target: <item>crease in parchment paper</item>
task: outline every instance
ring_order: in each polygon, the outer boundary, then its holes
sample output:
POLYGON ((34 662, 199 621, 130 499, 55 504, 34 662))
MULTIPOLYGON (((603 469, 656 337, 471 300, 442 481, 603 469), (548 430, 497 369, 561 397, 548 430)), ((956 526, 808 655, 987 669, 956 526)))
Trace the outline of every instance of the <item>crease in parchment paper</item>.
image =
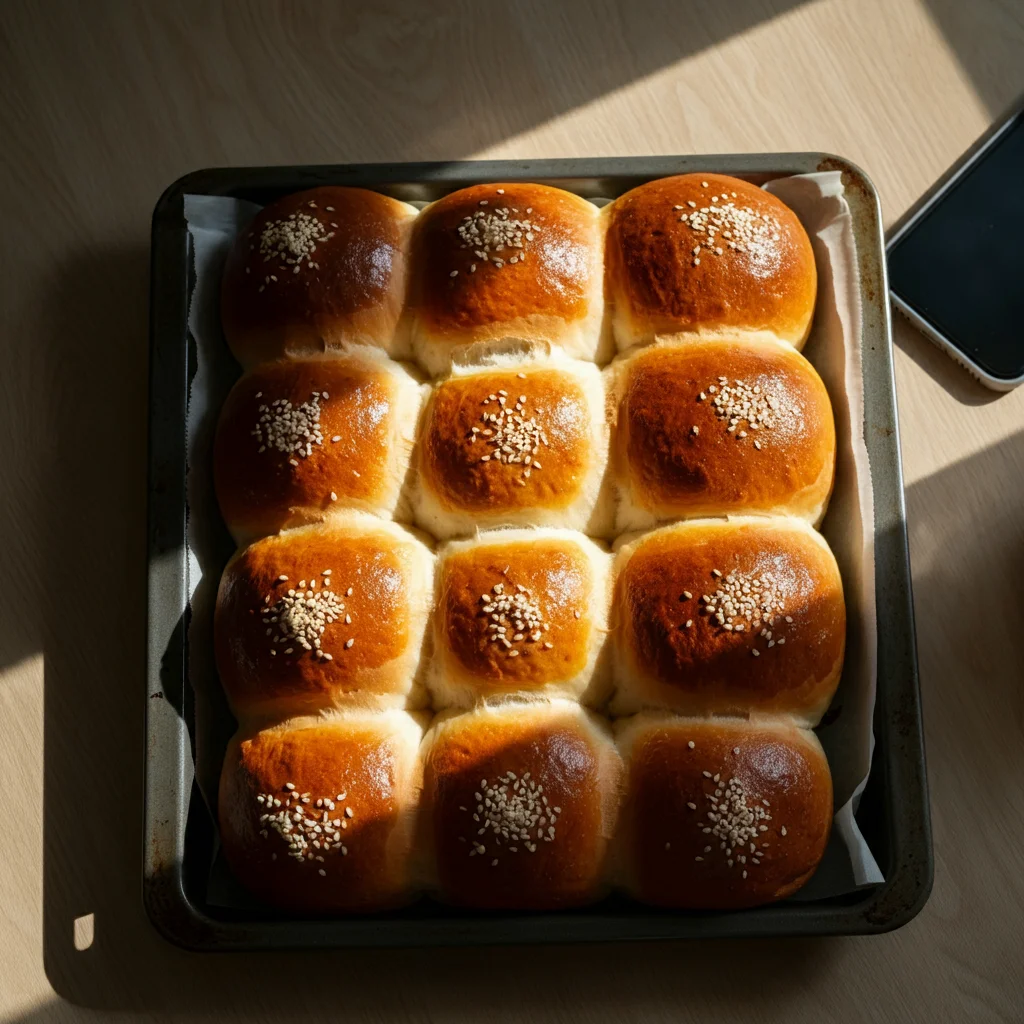
MULTIPOLYGON (((867 450, 863 434, 864 400, 861 355, 861 315, 854 234, 839 172, 826 172, 777 179, 764 186, 794 210, 811 236, 818 270, 818 295, 813 328, 804 351, 825 382, 833 403, 837 437, 836 483, 822 531, 835 554, 843 578, 847 612, 846 660, 839 688, 818 735, 827 754, 833 778, 836 811, 830 844, 815 876, 791 900, 808 901, 840 895, 884 879, 854 817, 869 772, 874 742, 872 723, 877 679, 872 490, 867 450)), ((214 498, 210 460, 213 432, 222 402, 241 371, 224 344, 218 315, 221 266, 235 237, 260 207, 231 197, 185 196, 185 215, 193 246, 195 281, 189 309, 189 331, 196 350, 196 372, 190 384, 188 412, 189 588, 191 607, 189 634, 189 675, 195 694, 194 742, 197 783, 214 815, 221 761, 234 724, 215 670, 212 640, 213 611, 220 574, 234 547, 220 519, 214 498)), ((220 856, 215 856, 208 888, 210 903, 249 908, 256 904, 231 877, 220 856)))

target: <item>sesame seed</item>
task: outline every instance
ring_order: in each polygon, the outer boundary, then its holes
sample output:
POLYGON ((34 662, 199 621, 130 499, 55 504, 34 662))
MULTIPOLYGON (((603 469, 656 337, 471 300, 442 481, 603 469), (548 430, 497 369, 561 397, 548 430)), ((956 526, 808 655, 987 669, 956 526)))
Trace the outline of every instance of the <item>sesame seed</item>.
MULTIPOLYGON (((537 228, 531 221, 511 216, 514 211, 506 207, 497 207, 492 210, 479 210, 464 218, 458 228, 458 234, 463 243, 462 248, 471 250, 478 259, 491 262, 497 269, 505 265, 507 252, 518 261, 524 258, 525 244, 532 241, 537 228)), ((481 200, 478 205, 486 207, 488 200, 481 200)))
POLYGON ((487 454, 480 456, 477 461, 483 463, 493 461, 507 465, 524 465, 517 482, 524 486, 533 469, 541 470, 541 465, 534 457, 542 445, 547 446, 548 440, 545 431, 535 418, 527 416, 525 406, 528 397, 521 394, 513 411, 506 407, 506 391, 500 390, 498 395, 491 394, 481 404, 485 406, 492 401, 498 401, 501 407, 498 413, 483 412, 480 419, 485 428, 475 427, 466 442, 471 445, 482 439, 490 446, 487 454))
MULTIPOLYGON (((513 854, 518 853, 518 844, 522 843, 529 853, 535 853, 537 848, 534 838, 550 842, 555 838, 557 821, 562 808, 549 806, 541 784, 530 778, 530 773, 526 772, 519 778, 514 771, 508 771, 491 783, 485 778, 480 780, 480 790, 474 794, 475 805, 471 817, 482 826, 477 829, 477 835, 490 835, 489 841, 513 854)), ((474 839, 469 856, 484 854, 487 846, 474 839)))
POLYGON ((336 443, 340 441, 341 439, 341 435, 334 435, 331 439, 332 443, 336 443))
MULTIPOLYGON (((255 798, 258 807, 266 810, 259 814, 260 834, 269 840, 271 830, 286 842, 288 856, 299 861, 325 862, 324 854, 338 845, 334 830, 337 820, 332 826, 327 811, 322 810, 322 805, 332 803, 328 797, 321 797, 312 802, 310 793, 297 794, 295 784, 290 782, 283 785, 283 800, 272 793, 257 794, 255 798)), ((319 867, 318 872, 321 877, 326 876, 326 870, 319 867)), ((340 850, 344 856, 348 851, 343 845, 340 850)), ((277 853, 271 853, 271 860, 277 860, 277 853)))
MULTIPOLYGON (((279 399, 259 405, 257 422, 251 433, 262 451, 270 448, 285 454, 294 453, 304 458, 312 455, 314 445, 323 445, 320 421, 320 395, 314 392, 309 401, 296 406, 286 399, 279 399)), ((294 457, 288 460, 292 466, 299 466, 294 457)))
POLYGON ((337 501, 338 497, 336 492, 332 491, 330 493, 330 499, 332 502, 337 501))
POLYGON ((696 810, 698 808, 697 807, 696 803, 692 802, 688 802, 687 807, 692 810, 696 810))
POLYGON ((692 426, 692 433, 695 435, 699 435, 699 428, 696 424, 692 426))
MULTIPOLYGON (((304 260, 308 266, 315 266, 312 259, 318 244, 329 240, 333 235, 315 216, 302 212, 296 212, 284 218, 269 221, 263 228, 259 240, 259 251, 265 262, 278 261, 282 264, 293 265, 293 273, 299 273, 304 260)), ((311 207, 315 208, 315 203, 308 203, 311 207)))
POLYGON ((739 747, 735 747, 733 748, 733 752, 736 756, 737 755, 741 752, 739 747))
POLYGON ((701 187, 706 188, 708 187, 708 182, 706 181, 702 181, 701 183, 701 187))
POLYGON ((758 657, 760 656, 760 652, 757 648, 753 648, 751 653, 754 657, 758 657))
MULTIPOLYGON (((490 634, 490 641, 502 643, 508 657, 518 657, 522 651, 512 643, 537 643, 550 628, 541 604, 533 597, 532 591, 518 583, 514 593, 506 594, 503 582, 494 585, 490 594, 481 594, 480 601, 483 605, 482 613, 486 618, 483 623, 485 632, 490 634)), ((547 641, 543 647, 550 650, 553 645, 547 641)))
POLYGON ((691 628, 693 623, 693 619, 687 619, 685 623, 685 628, 691 628))
POLYGON ((738 206, 724 194, 711 196, 709 205, 699 208, 695 202, 687 201, 692 210, 678 218, 700 237, 716 255, 722 255, 722 248, 712 244, 718 232, 729 241, 730 249, 746 253, 760 264, 769 263, 776 258, 774 244, 779 238, 779 222, 772 216, 758 212, 746 206, 738 206))
POLYGON ((458 276, 458 270, 455 270, 451 271, 449 276, 452 278, 458 276))
POLYGON ((354 638, 349 638, 344 645, 346 649, 350 649, 354 644, 354 638))
POLYGON ((691 740, 689 741, 688 741, 687 745, 689 749, 694 749, 695 747, 695 742, 691 740))
POLYGON ((346 596, 352 597, 354 591, 352 587, 348 587, 346 591, 346 596))

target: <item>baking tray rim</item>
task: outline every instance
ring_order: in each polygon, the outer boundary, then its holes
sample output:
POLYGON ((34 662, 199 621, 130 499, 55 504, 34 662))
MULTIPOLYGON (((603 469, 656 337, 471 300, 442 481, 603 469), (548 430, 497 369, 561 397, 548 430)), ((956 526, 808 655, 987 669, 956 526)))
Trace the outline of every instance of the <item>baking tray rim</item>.
POLYGON ((921 910, 932 889, 933 859, 901 461, 881 209, 876 188, 861 167, 835 154, 809 152, 290 166, 199 169, 180 177, 163 192, 153 212, 151 258, 146 768, 143 902, 152 924, 170 942, 194 951, 432 945, 547 943, 726 937, 767 937, 883 933, 903 926, 921 910), (866 440, 875 495, 876 597, 878 619, 888 624, 879 634, 874 773, 882 773, 891 865, 885 882, 864 891, 864 899, 778 904, 740 912, 710 913, 654 911, 643 907, 620 916, 597 909, 540 914, 497 915, 420 917, 249 921, 213 918, 190 898, 183 883, 185 826, 193 781, 188 727, 180 708, 187 699, 184 599, 187 591, 185 414, 192 356, 187 327, 189 252, 182 205, 185 193, 236 195, 242 190, 286 193, 329 181, 399 192, 486 180, 640 180, 710 168, 758 180, 822 170, 841 171, 853 215, 861 282, 866 440), (165 673, 182 685, 177 707, 165 688, 165 673))

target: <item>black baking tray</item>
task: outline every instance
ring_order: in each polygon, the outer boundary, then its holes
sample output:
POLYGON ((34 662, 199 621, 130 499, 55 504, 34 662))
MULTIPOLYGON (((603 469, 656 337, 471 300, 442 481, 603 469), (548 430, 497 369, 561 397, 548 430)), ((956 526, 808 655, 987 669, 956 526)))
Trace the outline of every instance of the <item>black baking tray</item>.
POLYGON ((151 263, 146 790, 143 898, 152 922, 169 941, 194 950, 219 950, 576 942, 723 937, 764 937, 881 933, 903 925, 921 909, 931 889, 933 866, 911 583, 897 417, 881 210, 873 184, 859 168, 840 157, 819 153, 800 153, 246 168, 200 170, 177 180, 160 198, 153 214, 151 263), (874 490, 878 684, 874 723, 876 742, 871 773, 856 818, 886 879, 882 884, 828 900, 783 903, 739 912, 657 912, 616 895, 589 909, 539 914, 477 914, 423 901, 399 913, 329 920, 296 920, 272 912, 231 909, 206 903, 207 876, 217 842, 214 824, 195 783, 191 738, 193 701, 188 674, 188 602, 186 413, 190 382, 196 370, 196 352, 187 327, 192 267, 182 201, 186 194, 229 196, 264 204, 284 194, 325 184, 369 187, 408 201, 428 201, 467 184, 494 180, 547 182, 589 197, 613 197, 649 179, 694 171, 718 171, 761 183, 776 177, 825 170, 841 171, 857 240, 863 314, 864 429, 874 490))

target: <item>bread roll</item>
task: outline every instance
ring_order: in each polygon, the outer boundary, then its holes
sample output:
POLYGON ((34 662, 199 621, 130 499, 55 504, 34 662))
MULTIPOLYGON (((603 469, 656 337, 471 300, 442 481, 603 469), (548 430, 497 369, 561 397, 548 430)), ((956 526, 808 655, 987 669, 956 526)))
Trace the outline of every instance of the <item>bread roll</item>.
POLYGON ((536 910, 578 906, 603 895, 606 851, 614 825, 621 766, 606 723, 573 703, 558 701, 480 707, 466 714, 442 713, 431 728, 426 741, 423 811, 441 899, 479 909, 536 910))
POLYGON ((655 706, 691 715, 734 714, 789 714, 806 727, 816 725, 832 699, 842 670, 845 638, 845 610, 841 580, 835 559, 823 538, 803 521, 783 518, 741 517, 728 520, 697 520, 658 529, 624 546, 617 556, 613 630, 616 641, 614 710, 617 714, 655 706))
POLYGON ((406 902, 414 892, 417 875, 413 853, 416 812, 422 781, 419 747, 423 733, 423 716, 393 711, 292 720, 258 732, 236 735, 228 747, 220 782, 219 811, 221 841, 228 864, 242 884, 261 900, 282 910, 311 915, 382 910, 406 902))
POLYGON ((426 547, 400 526, 351 511, 326 524, 302 527, 259 540, 237 554, 225 567, 218 594, 214 625, 216 657, 221 680, 237 718, 279 719, 328 707, 417 705, 424 698, 418 683, 424 634, 431 601, 433 557, 426 547))
POLYGON ((618 743, 626 768, 627 781, 617 839, 627 889, 636 899, 659 906, 684 909, 742 909, 784 898, 800 888, 811 878, 826 849, 833 813, 832 781, 825 755, 815 735, 784 719, 749 722, 739 719, 684 719, 661 714, 643 714, 619 724, 618 743))
POLYGON ((616 419, 612 459, 619 492, 617 523, 619 530, 643 529, 668 519, 754 512, 798 516, 816 524, 823 518, 832 489, 835 463, 835 429, 828 393, 812 365, 788 345, 772 341, 741 339, 700 341, 643 348, 609 368, 615 382, 616 419))
POLYGON ((538 356, 522 363, 459 371, 435 387, 426 404, 421 430, 415 496, 417 523, 437 537, 448 537, 484 528, 506 525, 564 526, 600 536, 611 531, 614 504, 605 481, 608 443, 603 382, 595 365, 557 356, 538 356))
POLYGON ((605 212, 609 220, 606 266, 606 291, 613 308, 613 330, 620 351, 660 336, 680 338, 734 336, 743 333, 767 333, 801 348, 810 329, 817 287, 816 267, 810 241, 797 216, 780 199, 742 180, 723 175, 705 173, 680 175, 648 182, 620 196, 605 212))
POLYGON ((393 516, 398 510, 414 442, 421 389, 405 369, 378 350, 360 347, 336 359, 274 362, 260 365, 235 384, 222 409, 214 447, 214 477, 221 512, 236 541, 243 541, 287 527, 322 520, 345 508, 357 508, 383 516, 393 516))
POLYGON ((435 376, 448 370, 453 353, 472 343, 514 338, 558 343, 573 357, 594 360, 601 346, 603 314, 602 277, 603 234, 596 206, 571 193, 545 185, 518 183, 476 185, 450 194, 423 209, 414 231, 410 310, 413 351, 417 359, 435 376))
POLYGON ((401 329, 409 238, 417 211, 410 205, 364 189, 331 186, 315 188, 281 198, 260 211, 248 228, 240 233, 225 266, 221 297, 222 324, 229 347, 244 367, 285 356, 299 357, 320 354, 353 342, 377 346, 398 357, 407 354, 407 339, 401 329))
POLYGON ((609 676, 605 646, 608 613, 610 556, 575 531, 546 529, 491 531, 472 539, 450 543, 439 552, 434 621, 434 659, 429 680, 436 707, 467 706, 479 700, 518 694, 574 697, 597 705, 607 697, 609 676))

